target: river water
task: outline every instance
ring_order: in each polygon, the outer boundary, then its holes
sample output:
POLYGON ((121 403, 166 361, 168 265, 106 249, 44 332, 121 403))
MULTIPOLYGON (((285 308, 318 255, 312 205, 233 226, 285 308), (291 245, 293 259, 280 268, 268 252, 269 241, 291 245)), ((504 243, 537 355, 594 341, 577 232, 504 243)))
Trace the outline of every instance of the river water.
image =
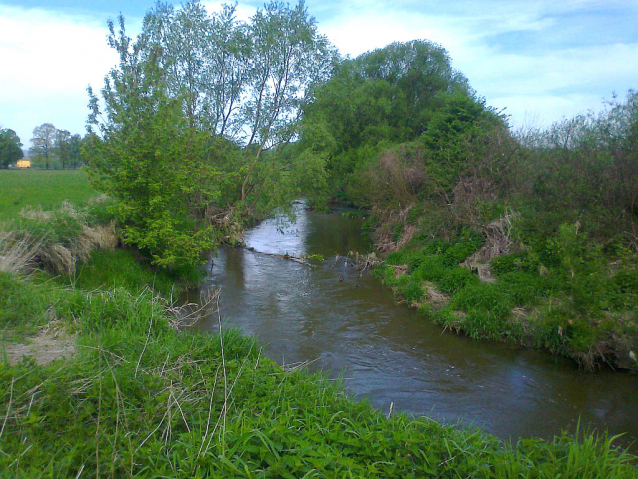
MULTIPOLYGON (((281 219, 267 220, 248 232, 245 238, 247 246, 255 250, 225 247, 219 250, 201 292, 221 287, 221 314, 226 324, 257 338, 268 356, 284 365, 309 361, 310 371, 320 370, 332 377, 343 376, 346 388, 357 398, 367 397, 373 405, 385 411, 391 409, 417 415, 426 415, 442 421, 475 426, 503 438, 523 436, 548 438, 566 428, 574 432, 577 423, 614 434, 625 433, 618 443, 628 445, 638 439, 638 376, 604 370, 594 373, 581 372, 572 362, 546 353, 494 342, 473 341, 463 336, 448 332, 420 317, 416 312, 396 303, 391 292, 368 274, 362 275, 335 255, 347 255, 349 251, 368 252, 373 247, 360 232, 360 220, 345 217, 339 213, 325 214, 304 211, 302 205, 297 205, 298 220, 293 224, 282 223, 281 219), (314 267, 263 253, 295 255, 322 254, 326 260, 314 267)), ((198 329, 214 331, 218 328, 216 314, 198 322, 198 329)), ((186 300, 197 302, 200 292, 190 292, 186 300)))

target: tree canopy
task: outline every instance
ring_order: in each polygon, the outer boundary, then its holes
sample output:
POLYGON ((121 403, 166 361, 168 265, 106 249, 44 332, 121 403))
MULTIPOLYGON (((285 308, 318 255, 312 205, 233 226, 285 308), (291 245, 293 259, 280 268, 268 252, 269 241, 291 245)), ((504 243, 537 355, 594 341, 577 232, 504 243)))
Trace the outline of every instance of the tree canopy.
POLYGON ((49 123, 45 123, 33 129, 33 137, 31 140, 31 154, 37 158, 44 161, 46 169, 50 169, 56 138, 57 130, 53 124, 49 123))
POLYGON ((90 131, 98 135, 90 143, 92 178, 99 187, 118 200, 116 211, 126 241, 148 252, 156 264, 171 267, 196 263, 200 252, 212 246, 217 238, 232 236, 235 225, 256 214, 268 214, 274 207, 285 205, 296 195, 306 164, 284 152, 296 135, 302 108, 309 101, 310 85, 327 80, 335 53, 324 37, 318 34, 315 23, 302 2, 293 7, 277 2, 269 3, 246 24, 235 19, 235 7, 224 7, 221 12, 209 15, 199 2, 189 2, 179 9, 160 3, 146 15, 142 33, 135 40, 127 36, 123 16, 119 20, 118 31, 113 22, 109 22, 109 45, 119 53, 120 63, 106 78, 101 100, 90 90, 92 112, 89 119, 90 131))
POLYGON ((16 132, 10 129, 0 129, 0 167, 4 168, 22 158, 23 158, 22 144, 16 132))

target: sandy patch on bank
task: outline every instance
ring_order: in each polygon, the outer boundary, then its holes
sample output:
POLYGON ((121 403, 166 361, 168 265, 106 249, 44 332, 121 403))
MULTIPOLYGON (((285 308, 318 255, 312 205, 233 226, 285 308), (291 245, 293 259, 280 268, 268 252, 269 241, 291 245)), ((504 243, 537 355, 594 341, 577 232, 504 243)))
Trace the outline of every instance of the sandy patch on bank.
POLYGON ((47 330, 42 332, 38 336, 29 338, 29 344, 21 343, 5 343, 0 347, 0 351, 4 351, 8 359, 9 363, 16 363, 26 356, 32 356, 38 364, 45 365, 55 360, 71 356, 75 351, 75 338, 72 337, 58 331, 47 330))

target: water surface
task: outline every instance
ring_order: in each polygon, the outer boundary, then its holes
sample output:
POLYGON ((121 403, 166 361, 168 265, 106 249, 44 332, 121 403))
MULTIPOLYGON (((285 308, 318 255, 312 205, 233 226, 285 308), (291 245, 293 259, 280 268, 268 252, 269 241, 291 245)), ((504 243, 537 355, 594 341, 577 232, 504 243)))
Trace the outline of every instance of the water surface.
MULTIPOLYGON (((298 218, 295 224, 283 224, 277 219, 266 221, 247 233, 246 244, 255 250, 222 248, 214 259, 211 272, 201 291, 221 287, 222 316, 226 323, 258 338, 268 356, 282 364, 310 361, 309 370, 321 370, 334 378, 343 373, 346 388, 358 398, 367 397, 373 405, 387 412, 392 404, 394 410, 477 426, 500 437, 536 436, 548 438, 566 428, 575 430, 577 422, 612 434, 625 433, 622 444, 629 444, 638 438, 638 376, 604 370, 593 374, 579 371, 571 361, 554 357, 546 353, 494 342, 475 341, 443 330, 402 305, 396 304, 391 292, 368 274, 362 275, 342 259, 351 251, 368 252, 372 245, 360 234, 360 221, 337 214, 308 213, 298 204, 298 218), (322 253, 326 260, 314 267, 265 253, 297 256, 322 253)), ((217 315, 201 320, 197 328, 216 331, 217 315)), ((197 293, 190 293, 189 301, 197 301, 197 293)))

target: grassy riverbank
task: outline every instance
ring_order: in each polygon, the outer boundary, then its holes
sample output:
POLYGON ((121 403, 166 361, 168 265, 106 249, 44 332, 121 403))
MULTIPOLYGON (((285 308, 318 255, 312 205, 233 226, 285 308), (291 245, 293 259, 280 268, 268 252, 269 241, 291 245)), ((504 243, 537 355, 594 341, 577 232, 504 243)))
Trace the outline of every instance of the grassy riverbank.
POLYGON ((638 93, 630 89, 624 99, 613 99, 600 114, 589 113, 564 120, 545 129, 515 133, 508 127, 507 118, 458 82, 460 77, 439 71, 439 93, 418 85, 416 78, 433 86, 427 75, 416 73, 432 60, 416 61, 419 51, 427 51, 428 45, 413 42, 392 45, 344 62, 328 82, 316 90, 317 101, 308 106, 304 120, 309 134, 300 142, 307 150, 327 157, 327 186, 323 201, 332 196, 357 207, 373 218, 369 225, 379 250, 388 261, 376 273, 404 299, 436 322, 477 339, 506 340, 531 345, 575 359, 585 368, 607 367, 638 372, 638 142, 638 93))
MULTIPOLYGON (((400 244, 375 271, 375 275, 391 287, 405 301, 429 319, 455 331, 461 331, 475 339, 505 340, 546 349, 554 353, 570 357, 589 369, 605 363, 614 368, 637 370, 638 338, 638 272, 634 253, 629 251, 605 252, 573 224, 549 225, 543 225, 548 231, 538 229, 538 221, 528 217, 508 216, 486 221, 484 228, 473 228, 450 221, 433 226, 433 217, 417 216, 407 209, 406 219, 378 225, 377 236, 394 236, 394 244, 400 244)), ((441 216, 446 212, 433 207, 429 214, 441 216)))
MULTIPOLYGON (((636 458, 613 448, 612 439, 587 435, 557 437, 550 441, 527 439, 509 445, 479 431, 444 426, 426 418, 412 419, 400 414, 388 417, 365 402, 354 402, 338 384, 300 370, 285 370, 261 355, 258 344, 231 329, 218 335, 179 332, 180 313, 166 300, 171 290, 171 278, 148 269, 130 251, 94 248, 72 274, 52 276, 43 272, 26 277, 25 272, 0 271, 0 327, 3 345, 0 366, 0 471, 12 477, 124 476, 209 477, 509 477, 634 478, 636 458), (61 338, 74 345, 47 365, 32 358, 10 363, 6 354, 17 341, 40 345, 43 338, 52 343, 61 338)), ((79 236, 71 236, 63 244, 71 252, 79 236)))
POLYGON ((234 331, 225 331, 221 336, 180 333, 170 326, 175 322, 164 300, 147 292, 133 294, 125 288, 85 291, 48 283, 38 284, 11 274, 1 273, 3 329, 16 318, 65 331, 75 337, 77 351, 68 358, 43 366, 29 360, 0 366, 0 414, 4 423, 0 446, 0 468, 16 478, 44 473, 45 477, 88 475, 199 477, 552 477, 635 477, 631 456, 611 450, 609 440, 587 436, 579 443, 568 435, 550 441, 522 440, 515 445, 505 445, 483 433, 443 426, 428 419, 413 420, 399 414, 389 418, 366 403, 353 402, 340 387, 322 377, 283 369, 261 355, 257 344, 234 331))

